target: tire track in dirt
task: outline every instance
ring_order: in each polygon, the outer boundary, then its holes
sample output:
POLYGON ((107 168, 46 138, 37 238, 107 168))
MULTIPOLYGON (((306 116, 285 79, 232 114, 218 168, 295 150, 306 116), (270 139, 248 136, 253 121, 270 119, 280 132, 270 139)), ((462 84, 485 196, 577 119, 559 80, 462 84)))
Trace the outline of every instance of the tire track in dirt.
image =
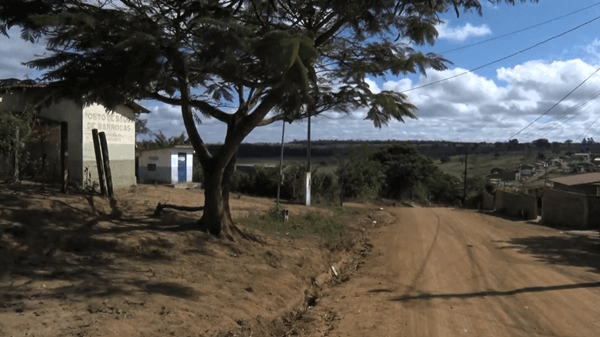
POLYGON ((469 211, 442 209, 397 208, 391 211, 397 218, 396 224, 382 228, 373 241, 375 247, 366 259, 364 265, 352 279, 332 291, 320 304, 328 310, 336 312, 335 329, 325 334, 308 334, 308 336, 501 336, 595 336, 600 329, 600 308, 596 305, 600 300, 600 275, 588 271, 581 267, 548 264, 522 247, 505 249, 516 238, 533 238, 542 240, 553 233, 549 229, 469 211))

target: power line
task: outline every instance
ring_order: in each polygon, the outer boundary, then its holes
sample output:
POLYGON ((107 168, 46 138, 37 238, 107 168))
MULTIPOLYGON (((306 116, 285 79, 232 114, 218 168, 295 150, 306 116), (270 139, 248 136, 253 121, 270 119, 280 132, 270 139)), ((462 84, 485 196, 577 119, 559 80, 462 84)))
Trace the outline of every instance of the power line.
POLYGON ((575 112, 582 109, 591 102, 596 99, 600 97, 600 91, 598 91, 584 102, 572 108, 565 111, 559 118, 554 120, 549 123, 555 123, 555 126, 551 126, 549 125, 545 128, 543 128, 536 133, 530 136, 526 140, 526 142, 533 139, 543 137, 548 134, 556 130, 556 129, 560 123, 559 122, 569 116, 569 114, 574 113, 571 117, 567 118, 565 122, 570 121, 578 115, 580 111, 575 112), (548 131, 544 133, 544 131, 548 131))
POLYGON ((522 53, 532 49, 538 46, 546 43, 550 41, 574 31, 599 19, 600 19, 600 16, 593 19, 566 31, 538 43, 534 45, 509 55, 483 65, 453 76, 436 81, 423 85, 408 89, 400 92, 404 93, 415 90, 431 86, 470 73, 488 66, 502 61, 522 53))
POLYGON ((600 2, 595 4, 591 5, 573 12, 564 15, 559 17, 554 18, 544 22, 531 26, 515 31, 492 38, 460 47, 441 52, 439 54, 445 54, 464 49, 474 46, 482 44, 499 39, 525 31, 541 26, 546 24, 566 17, 586 10, 595 6, 600 5, 600 2))
POLYGON ((582 138, 585 134, 594 124, 600 117, 600 114, 590 125, 588 128, 586 128, 584 132, 577 138, 575 139, 579 139, 582 138))
POLYGON ((578 85, 565 96, 550 108, 547 110, 537 118, 525 127, 516 133, 509 137, 509 140, 514 137, 521 133, 523 131, 528 128, 541 118, 544 116, 559 104, 567 98, 575 91, 591 78, 594 75, 599 71, 600 71, 600 68, 598 68, 582 82, 578 85))

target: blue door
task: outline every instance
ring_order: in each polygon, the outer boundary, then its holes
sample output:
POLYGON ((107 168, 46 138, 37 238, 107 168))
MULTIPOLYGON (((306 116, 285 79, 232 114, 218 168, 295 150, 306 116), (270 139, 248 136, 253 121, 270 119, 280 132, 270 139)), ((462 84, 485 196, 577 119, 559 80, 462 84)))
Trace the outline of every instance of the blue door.
POLYGON ((178 182, 186 182, 187 167, 186 162, 186 153, 179 153, 178 156, 178 182))

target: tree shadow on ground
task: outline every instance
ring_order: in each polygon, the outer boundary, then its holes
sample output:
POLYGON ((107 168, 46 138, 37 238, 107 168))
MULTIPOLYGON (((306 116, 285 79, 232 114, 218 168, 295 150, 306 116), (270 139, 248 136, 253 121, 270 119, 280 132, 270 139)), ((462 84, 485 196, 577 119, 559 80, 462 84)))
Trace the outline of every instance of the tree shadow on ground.
MULTIPOLYGON (((145 261, 167 264, 177 258, 177 252, 173 252, 174 245, 165 233, 194 232, 190 238, 179 237, 180 248, 183 241, 190 248, 201 247, 208 241, 221 242, 197 230, 197 219, 182 212, 169 212, 160 218, 145 216, 128 217, 120 208, 120 200, 113 200, 75 191, 65 196, 56 189, 48 188, 42 189, 37 185, 0 185, 0 270, 0 284, 6 284, 0 296, 0 301, 6 309, 25 298, 51 298, 60 300, 72 297, 86 299, 117 295, 127 295, 137 293, 155 293, 194 300, 201 295, 193 288, 183 284, 154 281, 152 269, 140 267, 145 261), (58 281, 68 284, 41 291, 34 285, 38 281, 58 281), (94 201, 104 204, 106 212, 97 211, 94 201)), ((210 257, 210 253, 200 249, 197 253, 210 257)))
MULTIPOLYGON (((586 235, 557 235, 555 236, 533 236, 521 238, 513 238, 507 241, 494 241, 507 245, 497 248, 502 250, 512 249, 519 253, 533 256, 540 261, 553 266, 568 266, 585 268, 587 272, 600 273, 600 242, 596 236, 586 235)), ((489 290, 477 292, 436 294, 426 293, 396 296, 389 300, 393 301, 406 302, 420 300, 464 298, 471 298, 487 296, 510 296, 525 293, 532 293, 573 289, 592 288, 600 288, 600 283, 591 278, 579 277, 590 282, 547 286, 532 286, 509 290, 489 290)))
POLYGON ((477 292, 459 293, 436 294, 426 293, 415 295, 404 295, 391 298, 390 301, 406 302, 418 300, 446 299, 463 298, 491 297, 498 296, 510 296, 525 293, 532 293, 553 291, 588 288, 600 288, 600 282, 587 282, 589 283, 568 284, 552 286, 536 286, 526 287, 505 291, 495 291, 493 290, 477 292))
POLYGON ((535 236, 520 238, 513 238, 505 242, 508 246, 499 247, 498 249, 514 249, 519 253, 532 255, 537 259, 548 264, 553 265, 583 267, 589 272, 600 273, 600 242, 597 236, 585 235, 558 235, 554 236, 535 236))

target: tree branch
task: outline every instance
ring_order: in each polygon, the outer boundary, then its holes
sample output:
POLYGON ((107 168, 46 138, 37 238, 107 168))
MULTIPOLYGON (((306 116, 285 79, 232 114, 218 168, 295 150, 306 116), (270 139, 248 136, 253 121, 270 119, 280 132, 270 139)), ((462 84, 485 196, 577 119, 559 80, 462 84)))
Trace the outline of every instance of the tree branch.
MULTIPOLYGON (((228 123, 231 119, 231 115, 220 110, 203 101, 195 100, 190 100, 189 103, 192 107, 196 108, 216 119, 224 123, 228 123)), ((180 99, 163 96, 156 92, 152 92, 148 94, 152 98, 167 104, 176 105, 181 106, 184 102, 180 99)))
POLYGON ((343 25, 347 23, 346 17, 342 18, 337 22, 327 31, 318 37, 315 41, 315 47, 318 47, 322 45, 328 41, 343 25))

